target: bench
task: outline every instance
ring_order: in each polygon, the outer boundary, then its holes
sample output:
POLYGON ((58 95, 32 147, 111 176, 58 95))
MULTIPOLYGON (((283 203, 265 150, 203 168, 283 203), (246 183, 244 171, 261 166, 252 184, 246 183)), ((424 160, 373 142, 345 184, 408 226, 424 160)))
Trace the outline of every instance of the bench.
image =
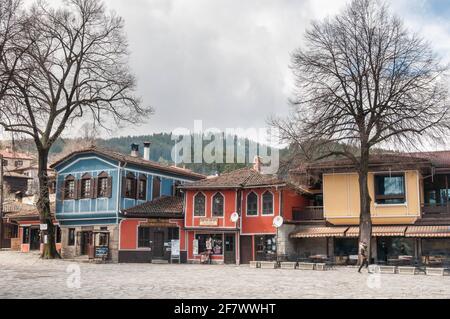
POLYGON ((296 269, 297 265, 297 263, 295 262, 281 262, 280 264, 280 268, 283 269, 296 269))
POLYGON ((315 264, 313 263, 299 262, 298 267, 299 270, 314 270, 315 268, 315 264))
POLYGON ((273 261, 261 261, 260 264, 260 268, 263 269, 273 269, 277 268, 277 262, 273 261))
POLYGON ((445 268, 438 268, 426 267, 426 271, 425 269, 427 275, 436 276, 443 276, 447 273, 446 272, 445 268))
POLYGON ((327 270, 327 264, 325 263, 316 263, 314 269, 319 271, 323 271, 327 270))
POLYGON ((419 272, 417 267, 404 266, 400 266, 396 269, 398 270, 398 274, 411 275, 417 275, 418 273, 419 272))
POLYGON ((380 265, 379 268, 381 274, 395 274, 396 272, 397 267, 396 266, 392 266, 380 265))

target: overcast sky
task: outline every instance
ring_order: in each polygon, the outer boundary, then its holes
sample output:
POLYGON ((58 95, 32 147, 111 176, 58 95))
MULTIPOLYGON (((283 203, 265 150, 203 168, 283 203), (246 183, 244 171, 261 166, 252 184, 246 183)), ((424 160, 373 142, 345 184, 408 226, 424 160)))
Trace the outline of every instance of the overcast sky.
MULTIPOLYGON (((143 126, 117 130, 113 135, 144 134, 163 131, 168 133, 177 127, 193 128, 194 120, 203 120, 204 127, 231 128, 265 127, 268 117, 273 114, 286 115, 289 109, 287 100, 292 91, 292 77, 289 69, 290 53, 301 45, 305 29, 313 19, 319 19, 338 12, 348 0, 106 0, 106 6, 124 17, 131 50, 131 65, 138 79, 138 92, 145 104, 153 106, 157 112, 143 126)), ((391 5, 393 11, 403 18, 407 25, 413 30, 421 33, 430 40, 438 53, 450 62, 450 0, 387 0, 391 5)))

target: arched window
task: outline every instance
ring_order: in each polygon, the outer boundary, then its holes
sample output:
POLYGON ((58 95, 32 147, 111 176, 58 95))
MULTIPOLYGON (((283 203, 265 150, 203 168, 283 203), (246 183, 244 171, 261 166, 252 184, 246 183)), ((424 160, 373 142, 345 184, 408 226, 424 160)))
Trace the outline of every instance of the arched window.
POLYGON ((216 193, 213 197, 212 215, 216 217, 223 217, 224 215, 224 198, 222 194, 220 193, 216 193))
POLYGON ((74 176, 70 175, 69 175, 65 178, 64 183, 64 192, 63 190, 64 199, 75 199, 76 191, 76 182, 74 176))
POLYGON ((147 178, 145 175, 141 174, 140 174, 138 182, 138 199, 142 200, 146 200, 147 190, 147 178))
POLYGON ((205 196, 203 193, 199 193, 195 195, 194 200, 194 216, 205 216, 205 196))
POLYGON ((80 197, 81 198, 83 199, 92 198, 93 191, 93 187, 92 177, 91 175, 86 173, 86 174, 83 175, 81 180, 80 197))
POLYGON ((267 191, 263 194, 263 207, 262 214, 265 215, 273 215, 273 202, 274 200, 273 195, 271 192, 267 191))
POLYGON ((247 215, 250 216, 257 216, 258 214, 258 196, 254 192, 250 192, 247 197, 247 215))

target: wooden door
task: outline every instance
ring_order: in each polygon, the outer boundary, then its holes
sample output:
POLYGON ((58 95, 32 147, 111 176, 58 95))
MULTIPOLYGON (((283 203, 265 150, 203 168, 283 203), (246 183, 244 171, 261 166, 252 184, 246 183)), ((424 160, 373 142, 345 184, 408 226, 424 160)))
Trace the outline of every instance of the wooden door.
POLYGON ((39 250, 40 248, 40 230, 36 228, 32 228, 30 232, 30 250, 39 250))
POLYGON ((92 232, 86 231, 82 232, 81 231, 80 250, 80 255, 90 255, 90 253, 92 245, 92 232))
POLYGON ((249 264, 253 259, 252 238, 252 236, 241 236, 240 239, 240 263, 243 264, 249 264))
POLYGON ((164 232, 160 231, 156 231, 154 232, 153 251, 153 258, 163 258, 164 256, 164 232))
POLYGON ((235 234, 227 234, 225 235, 224 252, 224 262, 227 264, 235 264, 236 262, 236 257, 235 238, 235 234))

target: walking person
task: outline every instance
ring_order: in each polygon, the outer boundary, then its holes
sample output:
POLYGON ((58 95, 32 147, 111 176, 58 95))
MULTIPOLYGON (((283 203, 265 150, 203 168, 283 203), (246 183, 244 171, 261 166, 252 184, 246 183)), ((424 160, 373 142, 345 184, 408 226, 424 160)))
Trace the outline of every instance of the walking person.
POLYGON ((361 258, 360 268, 359 266, 358 272, 361 273, 361 269, 365 266, 365 268, 368 268, 369 264, 368 257, 368 253, 367 249, 368 247, 366 243, 365 242, 361 242, 359 246, 361 258))

